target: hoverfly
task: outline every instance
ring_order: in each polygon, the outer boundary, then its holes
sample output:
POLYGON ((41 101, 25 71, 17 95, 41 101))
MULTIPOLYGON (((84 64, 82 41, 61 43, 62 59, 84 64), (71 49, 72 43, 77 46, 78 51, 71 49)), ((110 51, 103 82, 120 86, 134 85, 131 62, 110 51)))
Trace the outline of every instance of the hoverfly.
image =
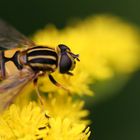
POLYGON ((61 74, 67 74, 72 75, 71 71, 74 69, 76 63, 75 59, 79 61, 79 55, 71 52, 70 48, 65 45, 61 44, 58 45, 55 49, 47 46, 38 46, 33 42, 19 32, 11 26, 4 21, 0 19, 0 75, 2 80, 0 84, 0 110, 2 110, 9 106, 24 87, 31 81, 35 84, 37 94, 38 94, 39 98, 41 98, 39 92, 37 84, 37 81, 38 77, 46 75, 48 76, 50 80, 53 84, 66 90, 63 86, 56 81, 51 74, 52 73, 56 71, 57 68, 61 74), (18 71, 15 73, 9 76, 6 67, 7 62, 11 61, 17 69, 18 71), (6 51, 11 50, 17 48, 19 47, 21 48, 16 50, 12 56, 13 57, 7 57, 6 55, 6 51))

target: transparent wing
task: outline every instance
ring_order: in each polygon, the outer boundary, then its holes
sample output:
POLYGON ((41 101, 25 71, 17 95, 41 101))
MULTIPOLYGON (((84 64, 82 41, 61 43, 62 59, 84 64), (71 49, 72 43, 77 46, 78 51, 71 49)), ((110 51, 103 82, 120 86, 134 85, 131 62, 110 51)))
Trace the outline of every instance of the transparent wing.
POLYGON ((28 83, 33 80, 35 75, 32 71, 27 69, 23 69, 23 71, 15 74, 16 75, 13 75, 4 80, 0 83, 0 112, 4 110, 6 108, 12 103, 15 98, 28 83))
POLYGON ((14 48, 20 46, 25 46, 32 47, 36 45, 30 40, 15 29, 10 25, 4 21, 0 19, 0 50, 4 50, 14 48))

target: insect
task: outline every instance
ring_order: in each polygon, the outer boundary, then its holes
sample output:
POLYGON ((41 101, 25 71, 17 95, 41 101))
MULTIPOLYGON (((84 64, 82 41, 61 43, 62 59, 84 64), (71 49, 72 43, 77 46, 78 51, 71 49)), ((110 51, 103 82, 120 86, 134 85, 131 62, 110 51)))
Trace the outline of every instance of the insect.
POLYGON ((38 97, 41 99, 38 88, 37 83, 38 77, 42 76, 47 75, 52 83, 57 86, 67 90, 67 89, 60 84, 55 80, 51 74, 52 73, 56 71, 56 69, 58 69, 60 74, 63 74, 74 75, 70 72, 74 69, 76 62, 76 60, 79 61, 79 55, 71 52, 70 48, 65 45, 61 44, 58 45, 55 49, 47 46, 37 46, 34 42, 30 40, 15 29, 3 20, 0 20, 0 71, 0 75, 2 80, 0 84, 0 110, 3 110, 11 104, 15 98, 26 85, 31 81, 34 83, 38 97), (17 72, 9 76, 6 67, 7 62, 11 61, 17 69, 17 72), (19 47, 21 49, 17 49, 11 57, 7 57, 6 54, 7 50, 12 50, 19 47))

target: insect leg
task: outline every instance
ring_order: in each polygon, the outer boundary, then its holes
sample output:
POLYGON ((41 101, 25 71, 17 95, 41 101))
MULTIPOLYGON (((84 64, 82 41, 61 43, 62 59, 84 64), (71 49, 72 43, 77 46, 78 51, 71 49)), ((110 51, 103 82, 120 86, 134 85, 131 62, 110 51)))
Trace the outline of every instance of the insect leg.
POLYGON ((70 93, 69 89, 66 88, 59 83, 54 79, 52 75, 49 74, 48 76, 51 82, 58 87, 62 88, 63 89, 69 93, 70 93))
POLYGON ((40 102, 43 107, 44 105, 43 100, 40 94, 39 89, 37 84, 38 78, 35 78, 33 82, 34 83, 36 92, 40 102))

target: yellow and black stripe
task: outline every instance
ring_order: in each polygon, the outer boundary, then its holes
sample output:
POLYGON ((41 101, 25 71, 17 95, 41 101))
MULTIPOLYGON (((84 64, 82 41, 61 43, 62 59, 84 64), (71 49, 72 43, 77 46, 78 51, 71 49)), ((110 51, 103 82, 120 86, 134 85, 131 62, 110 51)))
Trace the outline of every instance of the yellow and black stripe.
POLYGON ((56 67, 57 69, 58 58, 57 54, 53 48, 41 46, 36 46, 38 47, 29 48, 31 49, 27 50, 27 64, 35 71, 41 71, 39 70, 51 72, 55 71, 56 67))
MULTIPOLYGON (((12 61, 15 65, 15 67, 19 70, 20 70, 24 67, 20 64, 18 57, 18 56, 20 52, 21 51, 16 51, 12 54, 14 55, 10 57, 4 56, 6 55, 6 51, 0 51, 0 77, 2 77, 2 79, 6 78, 6 64, 8 61, 12 61)), ((9 51, 8 49, 7 51, 9 51)))

